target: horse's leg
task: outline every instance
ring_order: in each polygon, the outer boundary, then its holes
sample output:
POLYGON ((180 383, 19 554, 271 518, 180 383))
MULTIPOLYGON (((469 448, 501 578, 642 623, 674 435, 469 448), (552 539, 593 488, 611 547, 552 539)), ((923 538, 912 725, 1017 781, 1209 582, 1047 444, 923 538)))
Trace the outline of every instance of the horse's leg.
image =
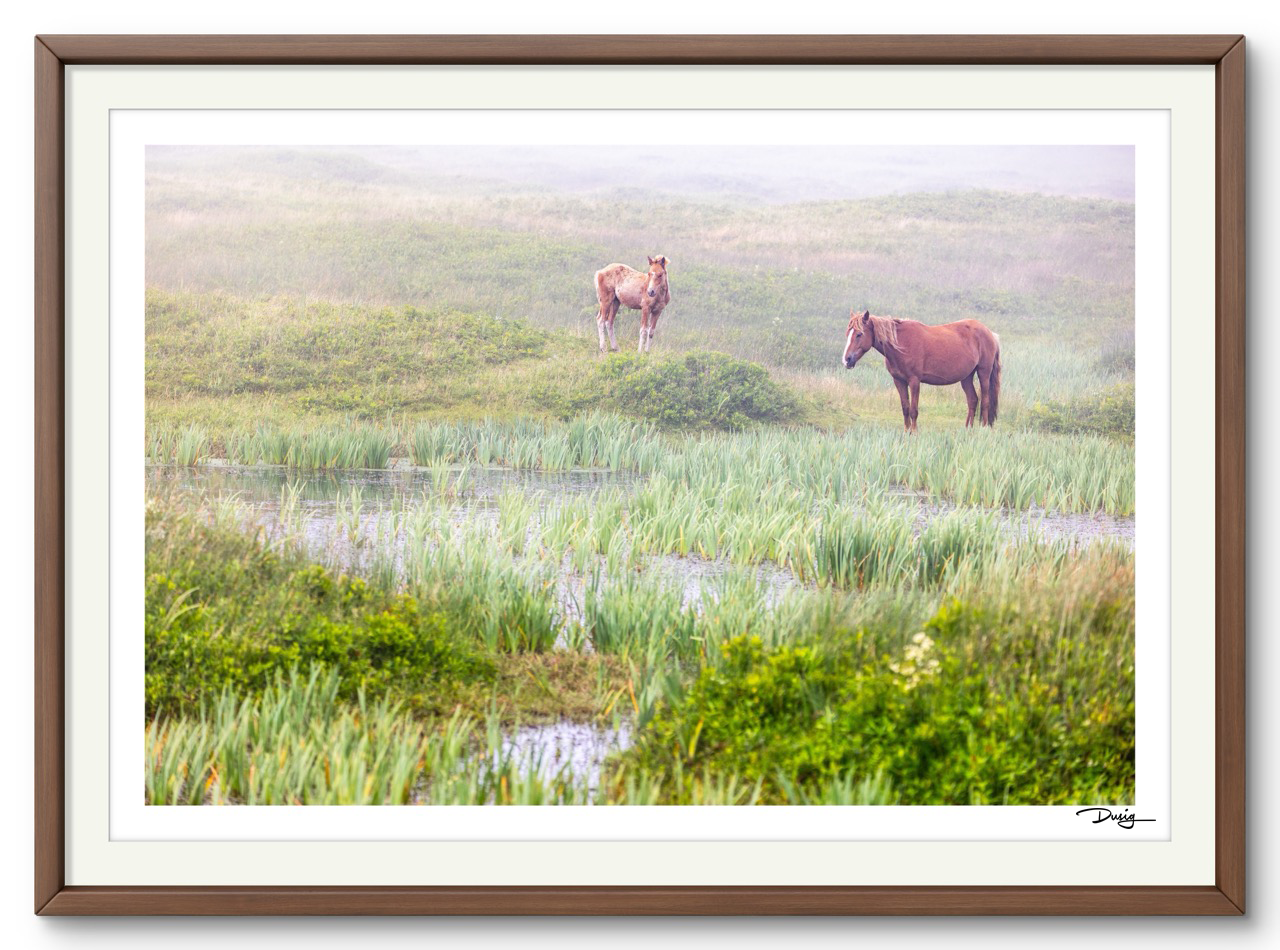
POLYGON ((908 381, 910 392, 910 432, 917 432, 918 405, 919 397, 920 382, 919 378, 913 376, 908 381))
POLYGON ((646 346, 648 339, 648 324, 650 317, 647 307, 641 309, 640 316, 641 316, 639 337, 638 344, 638 352, 642 354, 646 352, 646 346))
POLYGON ((907 383, 903 380, 896 377, 892 377, 899 394, 904 421, 904 427, 908 433, 911 431, 911 425, 910 406, 907 383))
POLYGON ((618 346, 616 340, 614 329, 614 324, 619 307, 619 302, 615 296, 611 302, 609 307, 607 325, 607 329, 609 340, 609 349, 614 352, 618 351, 618 346))
POLYGON ((985 371, 980 363, 977 373, 980 395, 980 424, 984 426, 990 426, 989 415, 990 396, 989 387, 989 368, 985 371))
POLYGON ((602 355, 605 351, 605 341, 606 329, 610 319, 609 305, 617 299, 614 293, 602 278, 602 272, 597 272, 595 280, 595 287, 599 306, 597 316, 599 348, 602 355))
POLYGON ((978 397, 974 387, 974 374, 970 374, 969 376, 962 379, 961 384, 967 400, 968 406, 968 413, 965 425, 967 427, 972 427, 978 403, 978 397))

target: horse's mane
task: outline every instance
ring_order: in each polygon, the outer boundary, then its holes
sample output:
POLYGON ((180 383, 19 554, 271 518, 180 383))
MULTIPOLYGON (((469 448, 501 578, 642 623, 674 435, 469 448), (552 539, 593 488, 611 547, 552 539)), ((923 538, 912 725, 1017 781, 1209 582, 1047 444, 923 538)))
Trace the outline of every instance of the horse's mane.
POLYGON ((883 316, 870 315, 869 319, 877 342, 897 350, 903 350, 897 339, 897 327, 903 322, 902 318, 883 316))

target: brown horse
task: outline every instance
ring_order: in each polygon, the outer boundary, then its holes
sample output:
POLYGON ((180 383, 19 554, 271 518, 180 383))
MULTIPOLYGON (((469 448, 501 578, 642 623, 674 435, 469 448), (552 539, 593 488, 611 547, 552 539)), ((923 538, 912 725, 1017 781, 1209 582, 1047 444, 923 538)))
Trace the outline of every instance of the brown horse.
POLYGON ((972 426, 979 399, 974 387, 975 375, 981 390, 981 424, 991 426, 997 417, 1001 375, 1000 341, 997 335, 976 320, 968 319, 933 327, 913 320, 870 315, 869 311, 860 314, 851 311, 843 357, 844 366, 851 370, 863 355, 873 348, 880 352, 899 392, 907 432, 916 432, 920 384, 949 385, 960 382, 968 402, 967 427, 972 426))
POLYGON ((642 353, 648 350, 660 315, 671 299, 667 273, 667 257, 648 257, 649 265, 647 272, 638 271, 624 264, 613 263, 595 273, 595 285, 599 306, 597 318, 600 352, 605 352, 606 331, 610 350, 618 350, 613 327, 620 306, 642 311, 638 351, 642 353))

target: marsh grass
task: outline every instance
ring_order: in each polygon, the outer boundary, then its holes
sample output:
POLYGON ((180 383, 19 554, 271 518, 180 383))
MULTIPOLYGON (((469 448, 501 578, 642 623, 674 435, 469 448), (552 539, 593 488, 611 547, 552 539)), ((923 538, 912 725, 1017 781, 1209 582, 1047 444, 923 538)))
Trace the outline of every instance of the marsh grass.
POLYGON ((262 694, 242 699, 227 689, 191 717, 152 720, 145 729, 146 802, 155 805, 262 805, 515 804, 586 803, 586 791, 567 768, 547 777, 540 762, 518 759, 504 747, 502 729, 493 715, 482 722, 457 714, 430 724, 408 717, 398 704, 387 699, 371 704, 361 694, 350 704, 339 699, 340 677, 314 666, 308 674, 284 672, 262 694))
MULTIPOLYGON (((636 766, 609 767, 595 792, 567 764, 552 770, 541 753, 520 754, 505 740, 509 732, 494 714, 479 718, 456 714, 428 724, 408 716, 393 703, 341 702, 334 674, 313 667, 308 675, 290 671, 261 695, 242 700, 227 690, 193 716, 149 721, 145 729, 145 803, 152 805, 435 805, 662 804, 678 789, 681 803, 710 805, 755 804, 760 800, 762 783, 709 770, 685 772, 677 766, 673 782, 636 766)), ((881 776, 860 780, 850 775, 818 788, 796 785, 787 790, 793 803, 886 804, 892 801, 889 785, 881 776)))
MULTIPOLYGON (((938 520, 913 536, 887 509, 869 518, 872 557, 856 558, 857 588, 835 584, 777 590, 749 566, 728 570, 691 601, 681 582, 652 565, 611 575, 600 565, 586 578, 580 603, 567 603, 559 586, 569 549, 599 545, 589 518, 561 517, 564 551, 542 543, 539 514, 497 515, 490 526, 452 525, 448 505, 394 514, 418 556, 406 560, 403 575, 373 570, 364 582, 302 560, 303 542, 280 535, 238 541, 247 512, 234 497, 209 505, 207 530, 156 503, 147 539, 150 558, 195 566, 156 577, 148 592, 148 685, 162 711, 149 728, 154 748, 170 748, 175 759, 149 753, 149 793, 154 801, 357 801, 357 785, 379 800, 400 800, 410 757, 419 776, 410 783, 418 799, 439 802, 582 802, 583 792, 572 776, 548 777, 508 758, 480 767, 434 760, 430 745, 450 704, 463 703, 488 733, 528 709, 563 710, 561 693, 579 696, 576 715, 635 717, 638 743, 649 749, 649 730, 671 727, 676 760, 626 758, 600 785, 601 801, 677 802, 879 801, 884 786, 838 747, 818 767, 759 772, 735 760, 706 759, 721 742, 705 714, 671 725, 706 678, 744 676, 740 650, 745 638, 753 657, 816 655, 816 692, 794 699, 822 719, 848 676, 874 676, 911 691, 935 670, 912 653, 920 629, 953 631, 957 671, 985 670, 983 683, 957 680, 987 697, 1018 688, 1000 677, 1031 675, 1047 684, 1032 711, 1063 744, 1077 713, 1100 716, 1113 740, 1125 726, 1125 676, 1132 676, 1132 553, 1102 544, 1080 552, 1061 544, 1005 543, 991 534, 990 519, 964 512, 938 520), (293 630, 334 630, 307 617, 358 596, 369 645, 387 644, 387 659, 412 656, 414 623, 376 609, 394 590, 412 592, 414 616, 431 617, 429 661, 460 679, 415 680, 344 660, 324 675, 325 690, 339 689, 332 717, 314 717, 331 747, 276 721, 282 679, 297 663, 341 661, 333 647, 347 641, 308 634, 288 650, 245 653, 252 665, 227 653, 177 665, 155 661, 203 630, 229 621, 234 630, 271 605, 230 576, 194 583, 187 574, 245 569, 294 603, 293 630), (203 751, 235 719, 238 748, 268 747, 273 769, 249 757, 203 751), (387 759, 361 759, 372 722, 387 759), (523 554, 507 542, 527 518, 523 554), (1065 718, 1045 718, 1042 700, 1063 706, 1065 718), (314 763, 327 756, 331 764, 323 786, 314 763), (267 722, 275 744, 246 728, 267 722), (231 543, 247 545, 251 555, 226 556, 231 543), (878 542, 873 528, 888 523, 895 529, 878 542), (403 719, 401 702, 427 719, 403 719), (477 665, 467 653, 496 658, 477 665), (335 780, 335 755, 346 763, 335 780), (411 757, 410 744, 428 742, 411 757)), ((1046 764, 1043 750, 1020 763, 998 792, 986 776, 971 798, 1013 800, 1043 792, 1030 773, 1066 766, 1061 756, 1046 764)), ((956 800, 955 776, 938 780, 903 773, 879 762, 897 800, 956 800)), ((473 729, 463 744, 470 750, 498 747, 473 729)), ((349 521, 364 502, 352 493, 341 500, 349 521)), ((963 736, 950 736, 934 754, 944 757, 963 736)), ((350 535, 350 525, 340 518, 333 530, 350 535)), ((932 722, 931 706, 912 713, 932 722)))
MULTIPOLYGON (((272 462, 303 468, 382 468, 407 441, 414 463, 430 469, 439 486, 455 482, 455 494, 466 491, 470 466, 557 472, 594 468, 646 476, 645 488, 631 509, 664 537, 660 547, 713 556, 700 537, 724 535, 714 519, 728 520, 764 501, 766 508, 802 510, 821 501, 838 505, 902 488, 960 505, 1027 510, 1035 508, 1068 512, 1102 511, 1117 515, 1133 514, 1136 503, 1132 442, 1086 433, 1065 434, 1029 431, 927 430, 910 437, 888 428, 833 431, 810 428, 766 428, 733 433, 665 433, 649 424, 601 413, 562 423, 526 419, 420 424, 407 436, 401 427, 354 424, 346 429, 234 430, 221 440, 236 463, 272 462)), ((176 456, 160 454, 190 435, 188 429, 154 426, 147 442, 151 462, 174 461, 176 456)))

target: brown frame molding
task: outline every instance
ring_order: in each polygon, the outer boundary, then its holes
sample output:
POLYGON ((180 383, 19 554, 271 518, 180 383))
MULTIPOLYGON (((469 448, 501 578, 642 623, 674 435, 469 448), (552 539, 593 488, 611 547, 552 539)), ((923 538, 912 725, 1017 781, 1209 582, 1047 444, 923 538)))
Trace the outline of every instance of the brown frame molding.
POLYGON ((670 36, 659 57, 631 53, 594 36, 137 36, 56 35, 35 37, 35 913, 47 915, 428 914, 612 915, 865 914, 890 915, 1241 915, 1245 906, 1244 528, 1245 444, 1244 38, 1240 36, 832 36, 670 36), (1214 886, 1160 887, 200 887, 65 886, 64 648, 65 549, 64 66, 86 64, 177 65, 611 64, 616 65, 1015 64, 1213 64, 1217 83, 1216 276, 1216 865, 1214 886))

